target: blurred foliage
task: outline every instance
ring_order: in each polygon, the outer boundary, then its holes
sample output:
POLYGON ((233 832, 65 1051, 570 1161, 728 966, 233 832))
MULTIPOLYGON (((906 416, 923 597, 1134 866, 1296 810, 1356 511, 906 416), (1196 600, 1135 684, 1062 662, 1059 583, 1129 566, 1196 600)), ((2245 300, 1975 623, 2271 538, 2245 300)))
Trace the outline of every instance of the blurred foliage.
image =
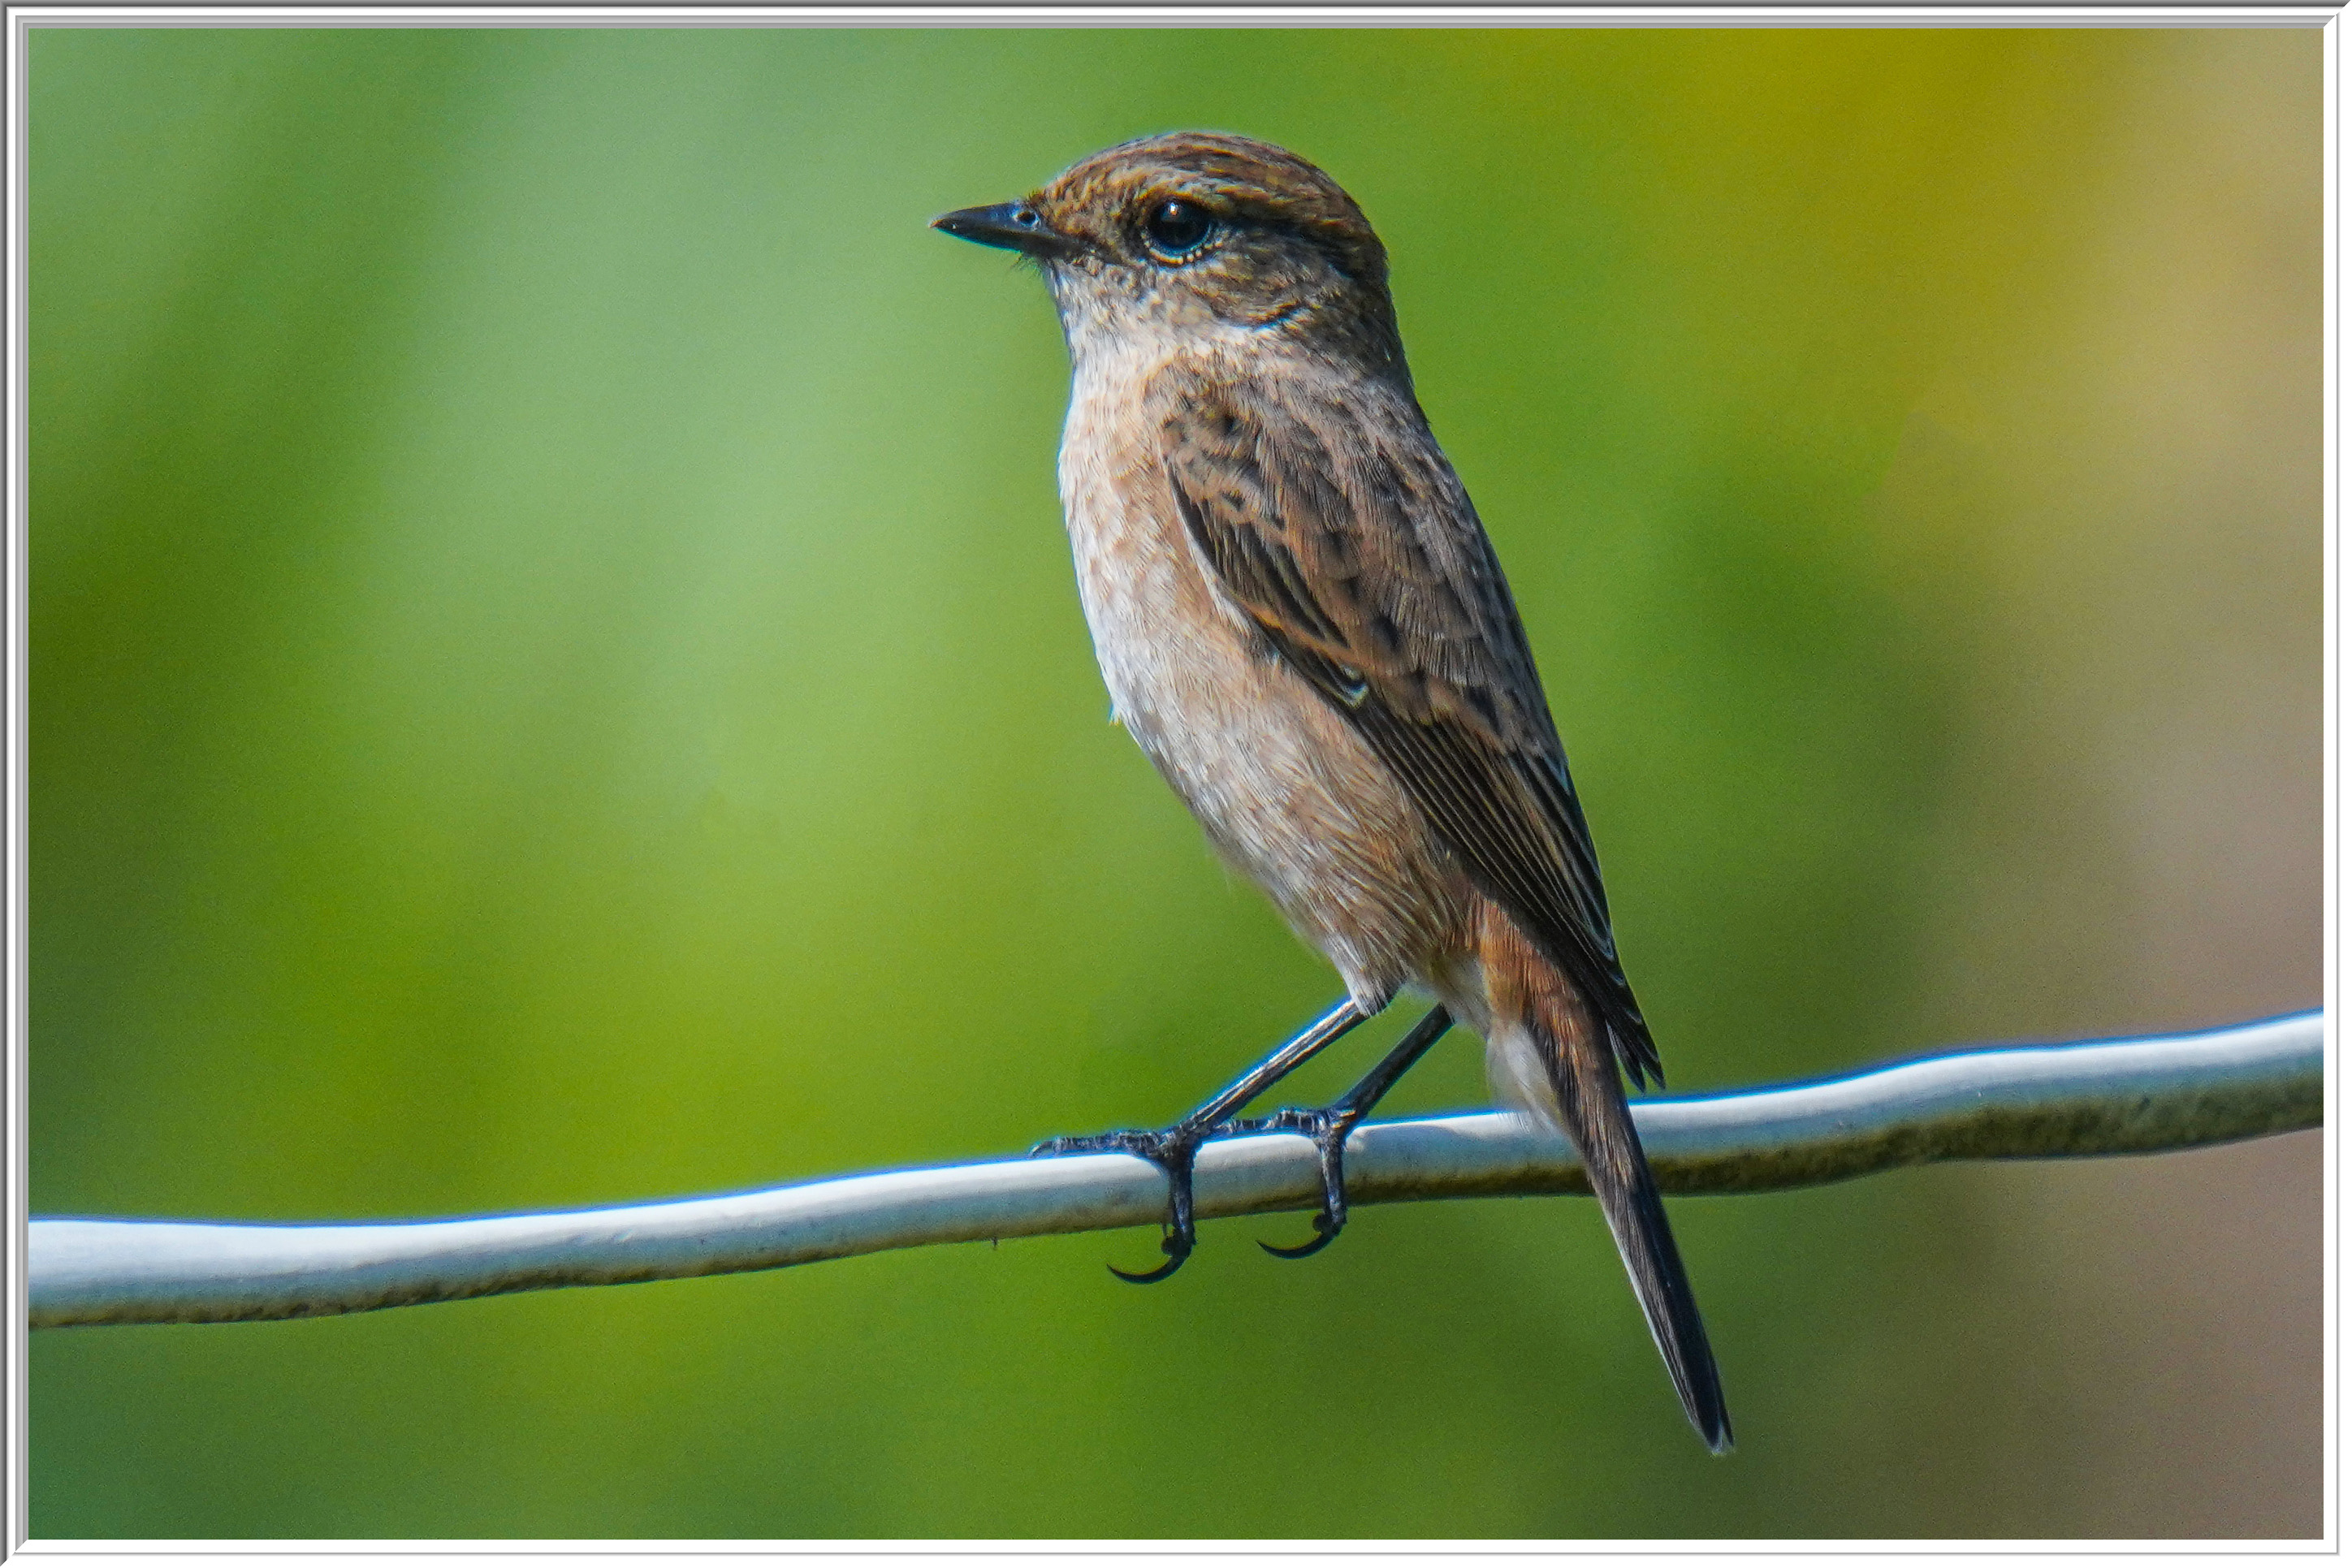
MULTIPOLYGON (((1422 396, 1510 568, 1609 872, 1624 947, 1679 1090, 1747 1083, 1977 1039, 2134 1032, 2318 1000, 2320 37, 2316 31, 36 30, 30 51, 31 1170, 36 1211, 300 1218, 572 1206, 1013 1150, 1045 1134, 1168 1120, 1337 992, 1253 891, 1231 883, 1105 708, 1071 584, 1052 476, 1066 367, 1035 279, 923 229, 936 211, 1017 194, 1097 146, 1176 125, 1244 130, 1324 162, 1381 228, 1422 396)), ((1938 1171, 1675 1211, 1730 1387, 1741 1450, 1713 1461, 1686 1432, 1596 1214, 1570 1199, 1375 1208, 1312 1266, 1276 1266, 1246 1243, 1304 1223, 1218 1223, 1180 1281, 1129 1291, 1099 1267, 1150 1259, 1147 1232, 920 1251, 759 1276, 513 1298, 313 1323, 40 1334, 32 1345, 32 1526, 37 1536, 1856 1536, 2308 1531, 2318 1528, 2317 1249, 2247 1355, 2312 1354, 2218 1471, 2180 1432, 2222 1429, 2258 1381, 2223 1365, 2206 1386, 2120 1350, 2086 1381, 2082 1335, 2128 1347, 2177 1304, 2152 1282, 2074 1273, 2037 1214, 2065 1175, 1938 1171), (2117 1406, 2176 1437, 2116 1437, 2117 1406)), ((1482 1101, 1476 1049, 1457 1040, 1400 1091, 1399 1111, 1482 1101)), ((1331 1092, 1394 1035, 1393 1020, 1307 1078, 1331 1092)), ((2176 1208, 2167 1249, 2207 1245, 2176 1208)))

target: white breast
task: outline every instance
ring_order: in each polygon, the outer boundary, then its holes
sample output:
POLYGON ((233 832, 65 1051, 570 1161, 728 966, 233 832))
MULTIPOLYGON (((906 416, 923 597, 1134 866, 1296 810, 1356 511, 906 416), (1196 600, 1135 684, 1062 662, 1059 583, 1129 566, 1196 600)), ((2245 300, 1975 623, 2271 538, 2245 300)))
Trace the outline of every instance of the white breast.
POLYGON ((1195 706, 1209 700, 1239 649, 1220 646, 1234 641, 1200 623, 1205 589, 1169 507, 1154 507, 1151 485, 1166 485, 1158 469, 1157 433, 1142 422, 1142 390, 1168 356, 1119 349, 1079 358, 1060 453, 1059 484, 1081 597, 1116 716, 1155 755, 1168 719, 1181 722, 1188 692, 1195 706))

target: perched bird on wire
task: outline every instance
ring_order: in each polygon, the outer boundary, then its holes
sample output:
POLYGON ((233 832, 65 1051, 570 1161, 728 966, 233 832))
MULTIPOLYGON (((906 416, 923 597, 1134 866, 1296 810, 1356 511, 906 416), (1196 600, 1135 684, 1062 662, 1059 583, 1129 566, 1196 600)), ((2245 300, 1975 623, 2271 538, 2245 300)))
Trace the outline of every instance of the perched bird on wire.
POLYGON ((1184 131, 1128 142, 1087 158, 1025 199, 940 215, 935 228, 1034 260, 1056 304, 1075 371, 1058 472, 1082 601, 1115 713, 1234 867, 1255 882, 1344 977, 1348 998, 1212 1101, 1169 1129, 1055 1140, 1046 1151, 1127 1149, 1169 1174, 1171 1214, 1160 1267, 1132 1281, 1165 1279, 1192 1250, 1192 1165, 1202 1141, 1232 1129, 1289 1128, 1317 1141, 1327 1192, 1307 1254, 1328 1243, 1346 1219, 1342 1151, 1349 1130, 1456 1018, 1482 1035, 1498 1093, 1560 1126, 1579 1152, 1689 1419, 1714 1450, 1732 1440, 1714 1357, 1619 1081, 1657 1078, 1657 1051, 1621 965, 1590 834, 1518 615, 1490 541, 1415 399, 1388 288, 1386 252, 1353 200, 1323 171, 1279 147, 1239 136, 1184 131), (1359 1086, 1332 1106, 1236 1123, 1250 1099, 1410 987, 1441 1003, 1359 1086))

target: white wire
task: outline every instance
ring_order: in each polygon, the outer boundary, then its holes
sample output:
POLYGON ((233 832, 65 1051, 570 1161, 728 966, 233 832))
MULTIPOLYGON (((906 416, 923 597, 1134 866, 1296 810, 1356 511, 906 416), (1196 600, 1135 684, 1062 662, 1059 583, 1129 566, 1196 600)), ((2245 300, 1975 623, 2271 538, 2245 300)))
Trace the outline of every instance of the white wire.
MULTIPOLYGON (((29 1223, 28 1293, 31 1326, 228 1321, 320 1315, 559 1286, 616 1283, 762 1269, 904 1247, 1157 1224, 1165 1214, 1166 1179, 1157 1168, 1127 1154, 999 1160, 813 1181, 748 1193, 597 1209, 404 1223, 275 1225, 38 1218, 29 1223)), ((2321 1124, 2324 1019, 2314 1012, 2200 1034, 2125 1041, 1975 1051, 1928 1057, 1841 1078, 1722 1095, 1637 1103, 1635 1122, 1662 1187, 1671 1193, 1740 1193, 1808 1185, 1936 1160, 2083 1155, 2184 1148, 2321 1124)), ((1573 1155, 1557 1134, 1514 1115, 1486 1113, 1365 1124, 1346 1148, 1350 1203, 1585 1190, 1573 1155)), ((1310 1144, 1292 1134, 1221 1139, 1203 1148, 1197 1170, 1197 1213, 1203 1218, 1318 1206, 1320 1180, 1310 1144)))

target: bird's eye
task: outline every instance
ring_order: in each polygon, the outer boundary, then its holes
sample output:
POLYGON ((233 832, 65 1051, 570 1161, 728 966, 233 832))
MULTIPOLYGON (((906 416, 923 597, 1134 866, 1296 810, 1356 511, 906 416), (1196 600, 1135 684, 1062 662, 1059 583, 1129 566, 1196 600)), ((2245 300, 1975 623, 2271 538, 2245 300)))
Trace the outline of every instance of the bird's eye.
POLYGON ((1143 233, 1148 246, 1163 260, 1179 261, 1199 249, 1210 236, 1215 225, 1208 213, 1193 203, 1171 199, 1157 204, 1144 221, 1143 233))

